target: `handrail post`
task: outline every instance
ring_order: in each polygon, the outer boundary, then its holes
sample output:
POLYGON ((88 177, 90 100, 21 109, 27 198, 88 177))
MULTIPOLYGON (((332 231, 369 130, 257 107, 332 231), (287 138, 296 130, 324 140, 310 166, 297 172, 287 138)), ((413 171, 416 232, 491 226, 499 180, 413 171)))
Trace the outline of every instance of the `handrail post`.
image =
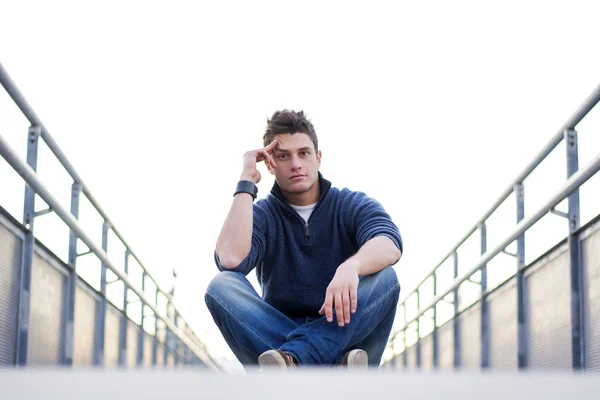
MULTIPOLYGON (((523 269, 525 265, 525 235, 523 232, 517 239, 517 272, 516 276, 517 286, 517 296, 518 342, 518 369, 524 369, 527 365, 527 342, 526 337, 527 333, 526 318, 525 312, 526 310, 526 292, 525 279, 523 269)), ((517 204, 517 224, 525 218, 524 194, 524 184, 521 182, 514 186, 514 190, 517 204)))
MULTIPOLYGON (((69 229, 69 243, 68 264, 70 268, 68 276, 67 304, 66 311, 65 340, 65 349, 64 364, 70 367, 73 363, 74 345, 74 325, 76 292, 78 277, 76 270, 77 256, 77 236, 74 231, 69 229)), ((80 197, 82 190, 82 184, 77 182, 72 183, 71 202, 71 213, 76 220, 79 215, 80 197)))
MULTIPOLYGON (((575 233, 580 226, 580 210, 579 189, 577 189, 568 196, 568 215, 569 225, 568 240, 571 289, 571 319, 572 341, 572 366, 574 370, 581 370, 585 367, 583 303, 582 267, 581 256, 581 245, 578 234, 575 233)), ((574 173, 578 171, 578 143, 577 132, 573 129, 568 129, 564 131, 565 137, 567 153, 567 178, 571 177, 574 173)))
MULTIPOLYGON (((153 342, 152 359, 152 366, 156 366, 158 361, 157 358, 157 352, 159 343, 158 334, 158 317, 155 313, 154 322, 154 338, 153 342)), ((158 286, 155 286, 155 305, 157 309, 158 307, 158 301, 159 291, 158 286)))
MULTIPOLYGON (((174 356, 174 364, 176 367, 179 363, 179 342, 175 336, 172 337, 172 341, 174 356)), ((175 326, 179 328, 178 323, 179 316, 177 312, 174 307, 173 314, 173 321, 175 326)))
MULTIPOLYGON (((95 341, 95 351, 94 364, 98 366, 104 366, 105 325, 106 321, 106 310, 107 306, 106 293, 107 281, 106 277, 107 273, 107 268, 103 261, 101 262, 100 287, 100 298, 97 311, 95 341)), ((110 228, 110 224, 105 220, 102 226, 102 248, 106 253, 108 249, 108 232, 110 228)))
MULTIPOLYGON (((433 348, 433 369, 439 369, 439 339, 437 323, 437 303, 433 308, 433 330, 432 334, 433 348)), ((433 293, 434 299, 437 294, 437 271, 433 271, 433 293)))
MULTIPOLYGON (((481 268, 481 281, 480 285, 481 291, 481 296, 480 300, 481 304, 481 368, 486 370, 489 366, 489 353, 490 343, 489 320, 489 308, 487 298, 487 282, 488 278, 487 273, 487 264, 484 264, 481 268)), ((480 239, 481 255, 485 254, 487 250, 487 230, 485 222, 480 224, 480 239)))
MULTIPOLYGON (((32 272, 33 258, 35 239, 33 232, 35 215, 35 193, 29 185, 26 185, 25 190, 23 219, 23 223, 27 230, 23 244, 21 262, 19 296, 18 327, 16 349, 16 366, 24 366, 27 364, 28 352, 28 340, 30 313, 30 304, 32 272)), ((39 140, 41 133, 41 127, 33 125, 28 129, 27 160, 27 164, 35 171, 37 171, 39 140)))
MULTIPOLYGON (((453 301, 454 307, 454 315, 453 322, 454 330, 453 334, 454 354, 454 368, 461 368, 461 359, 460 355, 461 353, 460 330, 460 321, 458 317, 459 305, 459 287, 456 287, 453 292, 454 297, 453 301)), ((455 249, 453 256, 454 262, 454 269, 453 274, 455 280, 458 276, 459 271, 458 264, 458 253, 455 249)))
MULTIPOLYGON (((163 353, 163 364, 164 366, 168 366, 168 356, 171 349, 171 338, 170 331, 168 327, 166 327, 165 330, 165 350, 163 353)), ((167 302, 166 317, 168 320, 172 320, 171 313, 171 303, 169 299, 167 302)))
MULTIPOLYGON (((422 364, 421 355, 421 341, 420 318, 418 318, 416 322, 417 322, 417 332, 416 353, 416 366, 419 370, 420 369, 422 364)), ((417 296, 417 310, 419 310, 421 306, 420 295, 420 288, 417 288, 416 292, 417 296)))
MULTIPOLYGON (((145 331, 144 327, 145 321, 145 307, 146 309, 145 303, 141 300, 141 320, 140 329, 138 335, 137 366, 143 366, 144 356, 144 348, 145 334, 144 336, 145 331)), ((146 273, 144 270, 142 273, 142 287, 141 291, 145 293, 145 289, 146 273)))
MULTIPOLYGON (((127 341, 128 319, 128 307, 129 303, 128 292, 128 286, 123 282, 123 313, 120 318, 119 327, 119 350, 118 354, 119 360, 119 366, 123 367, 127 367, 127 341)), ((124 272, 127 276, 129 272, 129 249, 126 249, 124 257, 124 272)))

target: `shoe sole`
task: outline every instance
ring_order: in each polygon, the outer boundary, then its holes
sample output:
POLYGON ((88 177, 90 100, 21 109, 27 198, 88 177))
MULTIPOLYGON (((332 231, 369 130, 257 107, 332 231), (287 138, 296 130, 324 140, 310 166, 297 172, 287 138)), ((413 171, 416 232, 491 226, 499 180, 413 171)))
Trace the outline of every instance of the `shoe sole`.
POLYGON ((368 369, 368 356, 366 351, 360 349, 356 349, 351 351, 348 355, 347 364, 347 369, 368 369))
POLYGON ((259 366, 262 368, 270 368, 277 367, 282 369, 286 369, 288 367, 285 360, 282 355, 278 352, 274 350, 268 350, 260 355, 258 359, 259 366))

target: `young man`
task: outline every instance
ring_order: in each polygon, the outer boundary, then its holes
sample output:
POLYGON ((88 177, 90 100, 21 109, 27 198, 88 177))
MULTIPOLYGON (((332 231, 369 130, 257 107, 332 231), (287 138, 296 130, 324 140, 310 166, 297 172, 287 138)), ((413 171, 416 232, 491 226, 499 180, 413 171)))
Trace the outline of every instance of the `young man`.
POLYGON ((236 357, 245 365, 275 366, 285 368, 300 365, 345 365, 352 368, 379 365, 394 319, 400 288, 393 266, 400 258, 403 250, 401 236, 396 226, 380 204, 363 193, 332 187, 319 171, 321 156, 314 127, 301 111, 276 111, 268 123, 263 139, 265 148, 247 152, 244 156, 242 175, 235 191, 233 203, 218 238, 215 253, 215 261, 220 271, 207 288, 205 299, 213 318, 236 357), (263 161, 276 180, 269 196, 254 203, 257 193, 256 183, 262 179, 256 165, 263 161), (261 299, 245 276, 255 268, 263 294, 261 299))

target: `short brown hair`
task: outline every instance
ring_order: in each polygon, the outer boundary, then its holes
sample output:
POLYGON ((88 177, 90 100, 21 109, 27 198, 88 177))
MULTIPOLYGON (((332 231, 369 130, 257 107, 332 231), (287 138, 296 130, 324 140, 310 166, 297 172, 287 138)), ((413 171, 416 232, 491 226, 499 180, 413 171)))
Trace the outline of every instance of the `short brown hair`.
POLYGON ((307 134, 313 143, 316 152, 318 152, 318 139, 314 127, 310 121, 305 115, 303 111, 297 111, 284 109, 275 112, 270 119, 267 120, 267 127, 263 139, 264 147, 271 143, 277 134, 294 134, 299 132, 307 134))

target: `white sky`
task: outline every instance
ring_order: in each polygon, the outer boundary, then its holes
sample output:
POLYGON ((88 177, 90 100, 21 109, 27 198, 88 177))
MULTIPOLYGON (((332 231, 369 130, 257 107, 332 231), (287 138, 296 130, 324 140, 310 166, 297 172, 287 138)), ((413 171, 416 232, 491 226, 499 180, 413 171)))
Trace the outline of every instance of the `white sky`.
MULTIPOLYGON (((598 50, 598 7, 591 1, 414 2, 400 1, 343 2, 225 1, 216 2, 180 1, 126 1, 82 2, 2 1, 0 20, 0 60, 103 207, 145 265, 167 284, 171 266, 178 270, 176 304, 215 356, 232 357, 206 310, 202 294, 216 272, 212 256, 215 240, 229 207, 245 150, 260 147, 267 117, 280 108, 304 109, 315 125, 323 155, 321 172, 337 186, 363 191, 380 201, 392 216, 404 237, 405 255, 397 267, 405 295, 429 272, 485 211, 599 83, 600 57, 598 50)), ((24 158, 27 123, 2 90, 0 94, 0 132, 24 158)), ((0 203, 21 219, 23 186, 0 160, 0 179, 5 179, 0 203)), ((40 161, 40 175, 68 208, 70 181, 51 164, 40 161)), ((582 166, 600 151, 597 128, 593 135, 581 133, 582 166)), ((58 240, 56 252, 66 254, 68 230, 46 227, 46 243, 58 240)), ((557 175, 540 178, 551 193, 565 178, 562 163, 557 175)), ((258 196, 266 196, 273 182, 264 169, 258 196)), ((90 228, 100 244, 101 224, 90 228)), ((542 204, 529 201, 528 212, 542 204)), ((525 194, 541 194, 536 188, 525 194)), ((111 257, 121 260, 121 252, 111 257)))

